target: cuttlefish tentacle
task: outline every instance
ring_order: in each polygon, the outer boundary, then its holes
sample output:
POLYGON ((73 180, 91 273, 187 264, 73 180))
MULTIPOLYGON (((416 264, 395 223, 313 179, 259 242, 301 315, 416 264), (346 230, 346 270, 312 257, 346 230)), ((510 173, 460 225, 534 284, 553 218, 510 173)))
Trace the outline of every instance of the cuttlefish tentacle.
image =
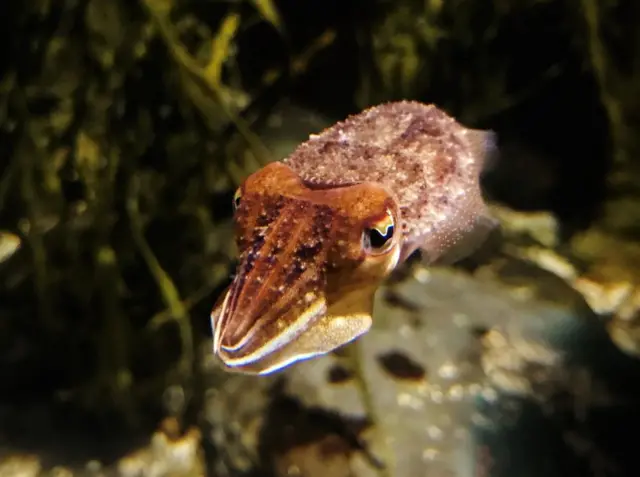
POLYGON ((429 263, 450 257, 460 258, 474 249, 494 226, 480 193, 479 177, 486 159, 496 150, 493 133, 465 128, 437 107, 413 102, 397 102, 374 107, 337 124, 305 142, 283 161, 272 163, 248 177, 235 195, 236 238, 240 254, 236 276, 211 313, 214 352, 230 370, 265 375, 298 361, 329 352, 365 334, 372 324, 373 295, 386 276, 418 248, 429 263))
POLYGON ((223 303, 216 320, 218 324, 214 341, 215 351, 225 353, 230 365, 242 366, 272 353, 297 336, 312 324, 315 318, 323 313, 325 306, 322 298, 315 299, 313 291, 324 287, 323 265, 326 260, 327 249, 319 245, 329 238, 329 229, 323 226, 327 216, 325 210, 312 211, 309 203, 299 203, 293 198, 287 200, 288 205, 278 208, 270 227, 259 226, 255 229, 254 238, 242 254, 238 272, 227 293, 229 300, 223 303), (265 340, 261 335, 269 334, 270 340, 265 340), (307 238, 313 233, 313 239, 307 238))
MULTIPOLYGON (((244 316, 256 316, 257 322, 250 319, 238 320, 225 335, 225 340, 220 340, 220 345, 226 349, 236 349, 244 344, 253 333, 272 322, 274 316, 278 316, 280 310, 293 306, 303 286, 321 277, 310 277, 319 267, 309 267, 294 257, 304 252, 306 260, 313 260, 317 263, 324 260, 322 247, 315 246, 296 249, 301 238, 310 233, 308 217, 304 220, 291 220, 295 215, 294 206, 280 209, 281 215, 275 219, 270 229, 272 233, 258 232, 253 243, 246 249, 241 260, 238 273, 229 291, 231 298, 220 319, 222 325, 227 324, 229 318, 239 306, 244 309, 244 316), (276 257, 293 257, 293 260, 276 260, 276 257)), ((304 215, 308 214, 306 210, 299 210, 304 215)))

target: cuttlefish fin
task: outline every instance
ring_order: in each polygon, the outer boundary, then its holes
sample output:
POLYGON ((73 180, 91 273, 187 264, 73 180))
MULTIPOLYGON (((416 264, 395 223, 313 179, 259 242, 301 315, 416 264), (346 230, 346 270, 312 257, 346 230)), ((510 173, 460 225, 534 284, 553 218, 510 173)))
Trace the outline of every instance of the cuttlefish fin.
POLYGON ((455 240, 444 252, 435 257, 430 256, 431 249, 422 249, 422 259, 426 264, 444 266, 453 264, 472 255, 480 249, 486 242, 492 232, 497 229, 499 222, 487 213, 484 213, 476 217, 469 229, 462 233, 455 240))
POLYGON ((496 167, 499 160, 498 136, 493 130, 469 129, 466 132, 472 154, 478 167, 478 173, 480 176, 484 173, 496 167))
POLYGON ((498 226, 499 222, 491 216, 481 195, 479 183, 484 172, 496 166, 499 159, 499 152, 496 133, 490 130, 468 129, 466 135, 471 153, 475 160, 477 171, 478 190, 477 195, 465 209, 451 219, 464 225, 456 227, 454 235, 450 237, 442 237, 440 241, 446 245, 433 249, 433 242, 427 242, 423 245, 419 245, 423 262, 430 265, 451 265, 471 255, 487 242, 490 235, 498 226))

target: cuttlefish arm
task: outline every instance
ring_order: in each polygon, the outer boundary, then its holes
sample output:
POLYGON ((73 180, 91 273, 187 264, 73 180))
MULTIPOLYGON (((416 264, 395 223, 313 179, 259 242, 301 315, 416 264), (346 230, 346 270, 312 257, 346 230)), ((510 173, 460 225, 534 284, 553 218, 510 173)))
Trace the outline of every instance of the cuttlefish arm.
POLYGON ((238 190, 234 199, 239 264, 231 285, 220 297, 211 314, 214 353, 228 369, 251 374, 269 374, 302 360, 325 354, 365 334, 372 325, 374 293, 391 271, 418 248, 430 263, 449 255, 461 256, 472 251, 487 233, 489 218, 479 192, 479 171, 491 144, 489 134, 465 128, 434 106, 411 102, 399 102, 378 106, 351 117, 303 143, 285 161, 270 164, 248 177, 238 190))
POLYGON ((289 166, 274 162, 250 176, 236 194, 236 213, 237 239, 240 255, 237 273, 228 289, 221 297, 211 315, 214 339, 214 352, 229 368, 249 373, 265 374, 282 368, 294 362, 327 353, 365 333, 370 328, 374 294, 380 282, 397 264, 401 247, 401 234, 397 232, 400 218, 394 198, 385 188, 375 184, 360 184, 329 189, 309 188, 289 166))

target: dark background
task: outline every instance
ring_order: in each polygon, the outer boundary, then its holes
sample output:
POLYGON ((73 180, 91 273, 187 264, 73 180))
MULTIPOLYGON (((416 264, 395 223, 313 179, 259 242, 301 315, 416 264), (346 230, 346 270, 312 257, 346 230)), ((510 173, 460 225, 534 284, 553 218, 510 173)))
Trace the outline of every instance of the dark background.
MULTIPOLYGON (((551 210, 562 222, 564 240, 587 227, 611 225, 602 211, 610 198, 635 194, 638 144, 636 130, 640 92, 640 3, 631 1, 524 0, 520 2, 475 0, 439 2, 291 0, 275 2, 223 1, 34 0, 3 2, 0 8, 0 43, 4 52, 0 67, 0 228, 22 239, 19 251, 0 265, 0 400, 10 416, 4 428, 18 429, 35 406, 53 407, 63 427, 89 429, 92 434, 154 425, 165 410, 158 394, 171 382, 197 390, 199 370, 196 348, 210 339, 208 313, 233 268, 232 238, 228 228, 233 193, 240 180, 271 157, 245 131, 261 132, 268 119, 288 103, 335 120, 382 101, 407 98, 437 104, 469 126, 496 130, 502 157, 483 179, 489 197, 519 210, 551 210), (229 50, 210 46, 223 41, 219 29, 231 13, 239 17, 229 50), (219 82, 205 76, 213 53, 220 54, 219 82), (273 7, 276 16, 265 18, 256 6, 273 7), (331 40, 316 48, 319 37, 331 40)), ((195 398, 185 406, 185 416, 195 413, 199 401, 195 398)), ((618 232, 630 237, 638 231, 627 223, 618 232)))

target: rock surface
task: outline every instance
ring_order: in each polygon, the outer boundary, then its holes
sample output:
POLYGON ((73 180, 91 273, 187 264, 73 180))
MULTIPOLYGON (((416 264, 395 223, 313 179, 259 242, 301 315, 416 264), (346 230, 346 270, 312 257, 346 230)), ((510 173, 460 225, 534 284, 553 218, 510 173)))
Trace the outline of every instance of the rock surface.
POLYGON ((344 352, 301 363, 278 376, 264 379, 234 377, 236 391, 230 400, 234 405, 218 412, 217 422, 237 422, 249 447, 277 476, 369 475, 454 477, 497 476, 635 475, 640 469, 630 452, 631 444, 617 434, 631 424, 626 419, 637 419, 639 363, 621 352, 610 339, 602 318, 595 313, 573 285, 578 274, 569 262, 552 254, 529 254, 546 268, 565 273, 552 273, 526 257, 535 245, 519 246, 516 253, 503 253, 471 272, 458 268, 435 268, 428 270, 416 263, 407 274, 378 291, 374 328, 356 344, 367 393, 363 395, 344 352), (265 417, 255 408, 252 419, 246 419, 247 403, 235 420, 242 399, 267 407, 265 417), (250 399, 257 387, 269 385, 271 390, 269 401, 250 399))

